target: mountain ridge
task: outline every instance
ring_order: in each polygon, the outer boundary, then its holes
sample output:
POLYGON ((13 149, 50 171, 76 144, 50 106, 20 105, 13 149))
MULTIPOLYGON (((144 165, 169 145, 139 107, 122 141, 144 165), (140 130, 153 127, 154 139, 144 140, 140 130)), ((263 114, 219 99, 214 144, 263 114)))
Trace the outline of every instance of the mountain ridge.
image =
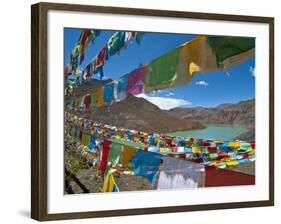
MULTIPOLYGON (((167 133, 188 130, 202 129, 211 124, 221 124, 238 125, 246 127, 249 131, 241 136, 242 140, 254 139, 255 115, 255 99, 241 101, 237 103, 225 103, 212 108, 203 107, 183 108, 175 108, 168 110, 163 110, 142 97, 128 96, 125 100, 111 104, 96 108, 90 111, 78 114, 96 121, 113 125, 118 127, 129 128, 141 131, 160 133, 167 133)), ((76 97, 80 97, 85 94, 91 92, 113 80, 92 80, 88 83, 83 84, 78 88, 76 97)), ((67 96, 65 98, 65 103, 76 98, 67 96)))
MULTIPOLYGON (((202 129, 207 127, 200 122, 191 120, 189 121, 176 118, 170 115, 163 110, 158 107, 145 99, 141 97, 127 96, 127 98, 120 102, 114 102, 114 103, 95 108, 90 111, 86 111, 78 114, 82 116, 90 118, 92 120, 120 127, 134 129, 140 131, 159 133, 167 133, 186 130, 202 129)), ((77 95, 76 97, 80 97, 87 93, 91 92, 107 83, 113 80, 91 80, 90 82, 82 84, 77 90, 77 95)), ((76 98, 72 96, 65 96, 65 103, 76 98)))
POLYGON ((216 124, 238 125, 245 127, 249 130, 242 135, 237 137, 244 140, 255 139, 255 99, 251 99, 249 100, 244 100, 237 103, 233 103, 229 104, 229 103, 218 105, 217 107, 183 108, 175 108, 167 111, 170 115, 181 119, 186 120, 193 119, 193 121, 199 121, 205 125, 216 124))

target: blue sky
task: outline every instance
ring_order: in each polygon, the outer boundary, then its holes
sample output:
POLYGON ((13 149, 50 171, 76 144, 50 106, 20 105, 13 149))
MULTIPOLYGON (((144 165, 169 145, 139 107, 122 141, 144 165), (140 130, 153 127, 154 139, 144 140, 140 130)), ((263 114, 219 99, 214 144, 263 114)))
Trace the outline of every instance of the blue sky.
MULTIPOLYGON (((255 97, 255 58, 253 57, 243 63, 224 71, 215 72, 204 74, 196 75, 191 82, 183 86, 172 89, 147 94, 140 95, 163 109, 170 109, 174 107, 194 107, 198 106, 213 107, 223 103, 234 103, 243 100, 251 99, 255 97)), ((104 79, 108 78, 117 79, 123 75, 137 68, 141 64, 145 64, 178 46, 196 37, 196 35, 170 34, 153 33, 145 33, 140 46, 133 39, 127 49, 123 49, 120 54, 112 56, 104 65, 104 79)), ((107 42, 109 38, 113 35, 114 31, 102 31, 100 35, 85 53, 85 59, 79 68, 83 70, 107 42)), ((65 28, 64 33, 65 43, 64 50, 65 67, 69 61, 70 54, 81 33, 82 29, 75 29, 65 28)), ((97 73, 93 78, 99 78, 97 73)))

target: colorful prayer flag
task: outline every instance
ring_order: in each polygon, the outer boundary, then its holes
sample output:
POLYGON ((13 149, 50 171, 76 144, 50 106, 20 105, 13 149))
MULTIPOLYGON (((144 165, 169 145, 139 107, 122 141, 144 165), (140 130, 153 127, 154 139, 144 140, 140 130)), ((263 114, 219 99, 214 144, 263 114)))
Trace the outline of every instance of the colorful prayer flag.
POLYGON ((125 99, 127 95, 126 90, 128 82, 128 74, 125 75, 120 78, 115 82, 114 91, 114 100, 117 102, 119 102, 125 99))
POLYGON ((135 176, 142 176, 148 179, 152 187, 154 185, 156 180, 157 174, 160 164, 161 158, 162 160, 163 155, 157 153, 149 152, 142 150, 138 150, 135 155, 133 159, 131 160, 131 164, 134 170, 135 176))
POLYGON ((109 162, 107 163, 110 163, 112 167, 115 167, 119 160, 119 158, 122 146, 120 143, 112 142, 109 153, 107 161, 109 162))
POLYGON ((101 87, 97 89, 96 94, 97 99, 96 97, 96 103, 97 107, 103 106, 104 104, 103 89, 103 87, 101 87))
POLYGON ((114 83, 112 82, 113 83, 109 83, 104 86, 104 102, 107 103, 111 103, 113 99, 114 87, 114 83))
POLYGON ((144 85, 146 73, 147 73, 147 67, 145 66, 142 67, 137 69, 130 73, 129 72, 128 78, 128 82, 126 90, 126 93, 129 95, 136 95, 142 93, 144 85))

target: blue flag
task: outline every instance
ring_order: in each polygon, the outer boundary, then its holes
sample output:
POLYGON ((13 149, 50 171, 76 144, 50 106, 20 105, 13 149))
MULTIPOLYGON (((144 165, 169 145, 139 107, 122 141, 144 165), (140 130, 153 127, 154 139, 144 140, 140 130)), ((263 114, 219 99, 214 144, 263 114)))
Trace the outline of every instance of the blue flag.
POLYGON ((90 142, 89 142, 87 150, 89 151, 93 149, 95 145, 95 138, 93 134, 90 139, 90 142))
POLYGON ((142 176, 148 179, 151 185, 152 186, 153 186, 156 180, 157 174, 160 164, 163 155, 157 153, 145 151, 143 150, 138 150, 135 155, 133 159, 131 160, 131 164, 134 170, 135 176, 142 176))
POLYGON ((104 101, 107 103, 111 103, 112 99, 113 99, 114 83, 108 83, 110 84, 106 84, 104 87, 104 94, 103 92, 104 97, 104 101))

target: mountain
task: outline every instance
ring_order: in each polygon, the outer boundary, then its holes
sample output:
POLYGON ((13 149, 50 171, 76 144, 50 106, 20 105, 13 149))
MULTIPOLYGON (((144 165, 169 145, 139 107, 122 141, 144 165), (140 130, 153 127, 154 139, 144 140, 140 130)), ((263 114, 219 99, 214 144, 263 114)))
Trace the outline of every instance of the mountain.
MULTIPOLYGON (((151 103, 145 99, 132 96, 128 96, 125 100, 101 107, 93 109, 91 112, 84 112, 83 115, 85 115, 91 119, 102 123, 114 125, 118 127, 130 128, 141 131, 160 133, 166 133, 186 130, 201 129, 207 127, 200 122, 196 121, 177 118, 162 110, 157 106, 151 103)), ((103 81, 95 80, 91 80, 91 82, 84 84, 78 88, 77 95, 79 97, 106 83, 112 80, 103 81)), ((74 98, 72 97, 65 97, 65 103, 74 98)))
POLYGON ((223 124, 238 125, 246 127, 249 131, 236 138, 247 140, 253 140, 255 137, 255 98, 250 100, 242 101, 238 103, 232 104, 222 104, 214 108, 206 108, 202 107, 190 108, 177 108, 169 110, 167 113, 177 118, 185 120, 191 120, 200 122, 206 125, 211 124, 223 124))
POLYGON ((184 130, 201 129, 206 127, 197 121, 185 120, 176 118, 170 115, 155 105, 151 103, 143 98, 139 98, 132 96, 127 96, 127 98, 123 101, 106 106, 97 108, 92 111, 90 117, 94 120, 104 123, 111 124, 120 127, 130 128, 141 131, 161 133, 166 133, 184 130))
MULTIPOLYGON (((128 96, 124 101, 96 108, 90 112, 85 112, 79 115, 85 115, 91 119, 100 122, 114 125, 118 127, 130 128, 141 131, 161 133, 166 133, 186 130, 201 129, 205 128, 208 124, 223 124, 238 125, 246 127, 249 131, 236 138, 249 141, 255 139, 255 101, 254 99, 232 104, 222 104, 214 108, 197 107, 191 108, 176 108, 169 110, 162 110, 157 106, 151 103, 145 99, 132 96, 128 96)), ((97 88, 113 80, 91 80, 90 82, 82 84, 78 89, 77 94, 77 98, 92 91, 97 88)), ((74 97, 65 97, 65 102, 67 102, 74 99, 74 97)))
POLYGON ((232 103, 223 103, 225 104, 221 104, 216 107, 218 108, 222 108, 233 105, 232 103))
POLYGON ((195 107, 197 108, 175 108, 166 112, 171 115, 178 118, 187 120, 191 119, 197 121, 199 121, 205 124, 221 124, 242 125, 248 128, 254 127, 255 123, 255 101, 253 98, 252 100, 242 101, 238 103, 234 104, 223 104, 213 108, 195 107))

